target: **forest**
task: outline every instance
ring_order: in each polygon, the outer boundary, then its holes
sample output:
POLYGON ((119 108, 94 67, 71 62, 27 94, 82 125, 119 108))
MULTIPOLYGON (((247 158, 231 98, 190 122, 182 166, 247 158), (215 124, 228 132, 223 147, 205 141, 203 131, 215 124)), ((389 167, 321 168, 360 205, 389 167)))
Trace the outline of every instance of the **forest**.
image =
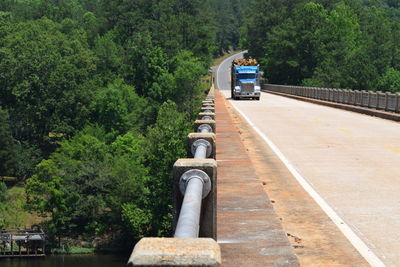
POLYGON ((172 167, 177 158, 186 156, 185 141, 209 85, 201 82, 208 72, 212 58, 238 46, 239 40, 238 29, 231 29, 237 33, 226 42, 229 34, 220 27, 225 21, 216 19, 218 10, 229 10, 233 19, 233 8, 240 9, 239 1, 168 0, 164 1, 146 0, 125 1, 120 0, 1 0, 0 5, 0 177, 16 177, 16 185, 0 183, 0 229, 14 229, 35 222, 45 229, 51 243, 65 239, 93 240, 97 237, 131 247, 134 242, 144 236, 167 236, 171 235, 172 211, 172 167), (28 213, 24 219, 16 212, 28 213))
POLYGON ((365 90, 400 92, 400 0, 317 0, 313 1, 299 0, 260 0, 255 3, 252 15, 247 19, 241 35, 241 46, 249 49, 250 54, 260 61, 268 83, 365 90))
POLYGON ((248 49, 250 55, 260 61, 267 83, 332 87, 400 92, 400 0, 317 0, 313 1, 299 0, 163 0, 0 0, 0 177, 16 178, 14 182, 0 183, 0 229, 24 227, 26 222, 38 224, 45 229, 50 241, 56 245, 61 240, 93 240, 97 237, 131 247, 134 241, 146 236, 170 236, 172 228, 172 166, 176 159, 186 156, 185 140, 209 84, 202 83, 214 58, 235 50, 248 49))

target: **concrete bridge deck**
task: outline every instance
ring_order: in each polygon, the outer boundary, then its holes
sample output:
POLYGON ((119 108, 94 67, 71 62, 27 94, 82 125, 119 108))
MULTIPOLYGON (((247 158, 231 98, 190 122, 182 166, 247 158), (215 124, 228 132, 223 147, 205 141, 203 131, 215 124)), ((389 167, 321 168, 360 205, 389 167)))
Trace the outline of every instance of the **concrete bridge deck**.
POLYGON ((222 253, 222 266, 299 266, 298 260, 286 234, 283 230, 279 219, 274 210, 270 200, 263 189, 263 185, 256 173, 246 149, 241 140, 239 132, 227 108, 227 104, 221 93, 217 92, 216 96, 217 130, 217 137, 218 187, 217 234, 222 253))

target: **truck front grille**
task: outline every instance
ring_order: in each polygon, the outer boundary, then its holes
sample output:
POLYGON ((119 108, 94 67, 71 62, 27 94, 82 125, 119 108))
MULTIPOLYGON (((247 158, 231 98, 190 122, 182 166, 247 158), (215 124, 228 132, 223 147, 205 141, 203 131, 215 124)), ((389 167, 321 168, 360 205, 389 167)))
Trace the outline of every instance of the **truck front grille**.
POLYGON ((250 93, 254 92, 254 83, 242 83, 242 92, 250 93))

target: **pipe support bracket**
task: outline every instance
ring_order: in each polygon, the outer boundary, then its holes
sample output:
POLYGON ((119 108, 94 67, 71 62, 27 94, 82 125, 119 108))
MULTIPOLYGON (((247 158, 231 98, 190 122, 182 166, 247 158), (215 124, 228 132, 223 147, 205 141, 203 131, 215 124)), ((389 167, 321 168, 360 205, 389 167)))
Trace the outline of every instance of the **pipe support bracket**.
POLYGON ((208 124, 203 124, 199 126, 197 131, 200 132, 207 132, 212 133, 213 131, 212 127, 208 124))
POLYGON ((187 171, 181 176, 179 183, 179 188, 183 196, 185 195, 186 189, 189 182, 193 179, 199 179, 203 184, 202 199, 206 198, 211 191, 211 181, 209 177, 204 171, 196 169, 191 170, 187 171))
POLYGON ((212 146, 210 142, 204 139, 198 139, 192 144, 191 148, 191 152, 193 156, 195 155, 196 151, 196 149, 200 146, 205 146, 206 148, 206 158, 209 158, 212 152, 212 146))

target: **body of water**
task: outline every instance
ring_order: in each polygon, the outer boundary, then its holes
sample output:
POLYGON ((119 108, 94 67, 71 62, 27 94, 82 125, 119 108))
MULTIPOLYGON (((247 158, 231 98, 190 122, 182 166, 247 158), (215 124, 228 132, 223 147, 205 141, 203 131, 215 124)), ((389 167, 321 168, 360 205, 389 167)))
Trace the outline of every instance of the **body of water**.
POLYGON ((117 254, 83 254, 81 255, 49 255, 44 257, 32 258, 14 258, 0 259, 0 267, 65 267, 125 267, 127 263, 129 255, 117 254))

